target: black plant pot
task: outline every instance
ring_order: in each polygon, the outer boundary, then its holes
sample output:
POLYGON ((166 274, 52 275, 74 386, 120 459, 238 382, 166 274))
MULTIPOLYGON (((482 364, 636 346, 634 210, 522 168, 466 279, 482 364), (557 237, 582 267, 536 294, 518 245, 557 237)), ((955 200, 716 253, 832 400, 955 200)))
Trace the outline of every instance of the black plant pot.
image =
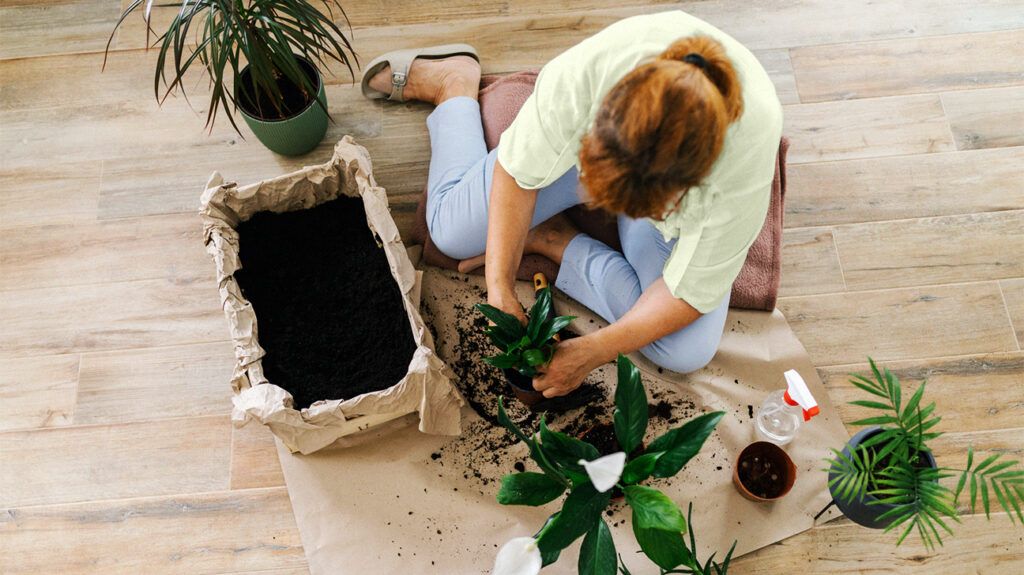
POLYGON ((544 395, 534 389, 532 378, 523 375, 516 370, 512 369, 503 369, 502 371, 506 379, 513 390, 515 397, 526 406, 532 408, 545 400, 544 395))
MULTIPOLYGON (((894 505, 877 503, 878 499, 870 494, 847 503, 837 496, 833 488, 829 489, 837 506, 843 513, 847 517, 859 525, 870 528, 881 529, 888 527, 892 520, 888 519, 880 521, 879 517, 896 507, 894 505)), ((850 457, 853 449, 871 437, 881 432, 883 428, 877 427, 870 427, 862 430, 852 437, 842 451, 845 456, 850 457)), ((925 464, 932 468, 938 467, 931 452, 921 452, 921 456, 925 464)), ((829 472, 829 482, 836 476, 829 472)))

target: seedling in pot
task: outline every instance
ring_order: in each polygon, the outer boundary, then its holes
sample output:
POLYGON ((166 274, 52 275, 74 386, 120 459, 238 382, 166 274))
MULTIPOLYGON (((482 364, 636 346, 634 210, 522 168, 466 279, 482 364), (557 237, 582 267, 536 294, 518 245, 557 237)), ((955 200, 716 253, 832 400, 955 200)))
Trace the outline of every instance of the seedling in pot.
POLYGON ((1002 459, 1001 454, 994 454, 975 464, 973 446, 969 448, 965 467, 961 469, 939 467, 926 443, 941 436, 935 429, 941 418, 934 416, 934 402, 922 407, 926 381, 922 383, 904 404, 901 383, 888 369, 880 370, 873 360, 868 358, 874 379, 851 373, 851 383, 873 397, 869 400, 855 400, 850 404, 876 411, 878 415, 855 421, 852 425, 871 426, 855 435, 841 451, 833 449, 833 457, 827 460, 828 486, 836 504, 851 519, 863 526, 900 531, 897 546, 914 530, 928 549, 942 543, 940 530, 951 536, 953 532, 944 518, 959 522, 960 495, 969 491, 972 514, 979 500, 987 518, 990 514, 990 499, 996 499, 1012 523, 1015 515, 1024 526, 1024 470, 1020 469, 1017 461, 1002 459), (959 476, 955 490, 941 484, 941 479, 959 476))
POLYGON ((723 416, 724 412, 707 413, 667 432, 643 447, 648 421, 648 403, 639 372, 629 359, 621 355, 618 359, 618 382, 615 396, 614 431, 622 451, 602 456, 596 447, 584 441, 550 429, 542 415, 538 432, 527 434, 510 420, 500 398, 498 412, 501 423, 519 440, 526 444, 540 471, 510 474, 504 477, 497 498, 500 504, 539 506, 553 501, 568 493, 560 510, 551 515, 535 536, 512 539, 499 552, 492 575, 533 575, 544 566, 557 561, 562 550, 583 536, 578 563, 579 573, 591 575, 629 574, 628 570, 617 555, 610 530, 603 517, 604 510, 610 505, 613 487, 625 493, 625 504, 631 508, 633 531, 643 553, 659 567, 661 573, 691 573, 699 575, 724 575, 728 569, 735 543, 721 563, 716 563, 713 555, 702 563, 695 556, 696 544, 691 520, 692 504, 685 518, 676 503, 659 490, 641 484, 650 477, 667 478, 675 476, 700 450, 723 416), (685 536, 689 522, 689 546, 685 536))
POLYGON ((500 350, 499 354, 485 358, 486 362, 503 370, 510 383, 517 391, 517 397, 527 403, 534 403, 543 398, 532 388, 532 379, 539 373, 537 368, 549 362, 554 354, 557 334, 574 320, 574 316, 552 317, 552 300, 550 288, 546 287, 537 291, 536 300, 529 313, 528 321, 525 326, 514 316, 487 304, 477 304, 476 308, 493 323, 486 331, 492 343, 500 350))

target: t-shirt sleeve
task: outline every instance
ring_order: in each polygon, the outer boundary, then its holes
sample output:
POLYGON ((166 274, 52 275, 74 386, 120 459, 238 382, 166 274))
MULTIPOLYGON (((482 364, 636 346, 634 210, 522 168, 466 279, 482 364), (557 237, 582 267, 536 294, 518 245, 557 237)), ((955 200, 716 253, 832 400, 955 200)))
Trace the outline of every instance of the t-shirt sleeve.
POLYGON ((575 47, 558 56, 543 67, 536 80, 534 91, 525 102, 513 122, 501 135, 498 147, 498 159, 504 169, 526 190, 546 187, 569 170, 576 162, 582 137, 588 128, 592 98, 586 76, 587 56, 575 47))

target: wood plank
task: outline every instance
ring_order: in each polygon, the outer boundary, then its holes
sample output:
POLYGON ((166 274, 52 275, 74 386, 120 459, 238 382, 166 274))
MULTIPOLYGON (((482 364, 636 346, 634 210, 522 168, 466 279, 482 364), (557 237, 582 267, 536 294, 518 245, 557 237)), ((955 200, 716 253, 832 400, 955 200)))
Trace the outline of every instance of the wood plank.
POLYGON ((788 50, 782 49, 762 50, 753 52, 768 73, 775 86, 777 96, 782 104, 793 104, 800 103, 792 64, 788 50))
POLYGON ((221 490, 228 487, 231 436, 229 417, 221 416, 165 420, 117 425, 70 427, 29 431, 13 431, 0 434, 0 460, 5 471, 0 477, 0 506, 14 507, 221 490))
POLYGON ((66 164, 47 157, 48 165, 44 170, 40 166, 20 167, 9 166, 5 155, 0 161, 0 209, 0 230, 22 226, 35 225, 41 222, 52 224, 87 222, 96 218, 102 161, 95 161, 66 164))
MULTIPOLYGON (((966 463, 969 448, 973 447, 976 457, 984 458, 997 453, 1009 458, 1014 458, 1020 461, 1024 451, 1024 427, 1014 427, 1012 428, 961 433, 947 433, 935 440, 932 445, 938 461, 946 460, 944 465, 957 469, 963 469, 966 463)), ((993 501, 994 505, 998 506, 997 502, 993 501)))
POLYGON ((1018 278, 1000 281, 1000 287, 1004 300, 1005 305, 1015 331, 1018 348, 1024 350, 1024 278, 1018 278))
POLYGON ((938 95, 922 95, 784 106, 784 132, 792 142, 787 156, 790 164, 896 155, 942 152, 955 149, 938 95))
POLYGON ((786 226, 796 227, 1024 209, 1024 186, 1020 185, 1020 166, 1024 164, 1024 147, 1010 148, 792 165, 787 166, 786 226))
MULTIPOLYGON (((933 400, 936 404, 936 414, 942 417, 940 431, 968 432, 1019 427, 1024 419, 1024 355, 1020 352, 879 363, 901 380, 905 397, 909 397, 926 379, 925 405, 933 400)), ((857 373, 872 377, 867 362, 856 364, 819 368, 818 372, 843 420, 848 422, 867 417, 872 410, 851 405, 847 402, 866 398, 866 393, 849 383, 849 373, 857 373)))
POLYGON ((831 228, 801 228, 785 230, 783 235, 781 283, 779 290, 781 296, 806 295, 847 291, 831 228))
POLYGON ((79 357, 75 355, 63 355, 21 359, 7 359, 0 361, 0 431, 64 426, 72 424, 76 403, 76 390, 79 372, 79 357))
POLYGON ((214 267, 203 246, 202 222, 195 213, 119 220, 106 222, 48 225, 0 231, 0 265, 5 271, 0 277, 0 290, 66 286, 145 279, 165 278, 183 281, 203 280, 214 281, 214 267))
POLYGON ((29 575, 59 572, 68 575, 101 573, 115 575, 187 573, 191 575, 226 573, 279 573, 302 572, 305 559, 286 489, 271 489, 210 493, 4 510, 0 515, 0 555, 18 560, 5 562, 7 575, 29 575))
POLYGON ((141 348, 189 343, 221 341, 228 335, 215 281, 180 282, 159 279, 91 285, 87 289, 68 287, 7 291, 0 300, 0 317, 5 318, 0 328, 0 358, 71 353, 75 352, 141 348))
POLYGON ((1024 145, 1024 87, 1014 87, 944 93, 941 97, 958 149, 973 149, 1018 146, 1024 145))
POLYGON ((268 427, 255 422, 251 422, 243 427, 233 429, 230 489, 244 489, 285 486, 284 478, 279 459, 274 438, 268 427))
POLYGON ((1024 49, 1024 29, 993 32, 806 47, 793 49, 791 55, 801 101, 814 102, 1015 85, 1024 83, 1024 60, 1018 57, 1024 49))
POLYGON ((837 521, 821 526, 739 558, 730 564, 730 572, 757 575, 766 575, 790 572, 806 572, 816 568, 831 574, 884 575, 895 573, 902 575, 950 575, 964 572, 965 566, 975 573, 1015 573, 1024 569, 1024 554, 1021 550, 1019 530, 1011 527, 1006 514, 998 513, 988 522, 984 516, 969 516, 953 528, 955 536, 943 538, 944 546, 937 551, 928 551, 916 538, 910 537, 900 546, 895 545, 897 534, 864 528, 846 521, 837 521))
POLYGON ((780 298, 778 306, 818 367, 861 362, 869 355, 880 361, 1012 351, 1017 349, 998 287, 995 282, 980 283, 780 298))
POLYGON ((834 232, 847 286, 850 290, 871 289, 1008 278, 1024 276, 1024 210, 837 226, 834 232))
POLYGON ((107 424, 190 416, 221 415, 230 413, 232 391, 229 383, 235 362, 233 344, 225 342, 82 354, 75 424, 107 424))
POLYGON ((50 54, 102 50, 119 14, 117 4, 106 0, 52 0, 45 2, 6 1, 0 8, 0 35, 4 39, 0 44, 0 58, 20 58, 50 54))

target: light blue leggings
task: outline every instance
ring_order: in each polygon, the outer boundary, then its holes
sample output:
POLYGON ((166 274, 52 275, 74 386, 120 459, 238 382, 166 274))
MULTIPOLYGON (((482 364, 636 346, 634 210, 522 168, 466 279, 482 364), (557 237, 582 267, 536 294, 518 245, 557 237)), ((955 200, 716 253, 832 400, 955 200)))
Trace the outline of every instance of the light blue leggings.
MULTIPOLYGON (((497 150, 487 153, 477 100, 459 96, 441 103, 427 119, 432 151, 428 180, 427 222, 431 237, 438 248, 450 257, 460 260, 480 255, 485 251, 491 182, 497 150)), ((621 253, 582 233, 576 236, 566 248, 555 286, 611 323, 622 317, 635 303, 645 289, 660 277, 675 240, 667 242, 648 219, 635 219, 619 215, 618 228, 623 249, 621 253)), ((702 316, 688 326, 642 348, 641 353, 660 367, 686 374, 704 367, 715 354, 721 338, 728 305, 728 296, 720 307, 702 316)), ((584 200, 578 195, 578 176, 575 167, 547 187, 538 191, 531 228, 584 200)))

